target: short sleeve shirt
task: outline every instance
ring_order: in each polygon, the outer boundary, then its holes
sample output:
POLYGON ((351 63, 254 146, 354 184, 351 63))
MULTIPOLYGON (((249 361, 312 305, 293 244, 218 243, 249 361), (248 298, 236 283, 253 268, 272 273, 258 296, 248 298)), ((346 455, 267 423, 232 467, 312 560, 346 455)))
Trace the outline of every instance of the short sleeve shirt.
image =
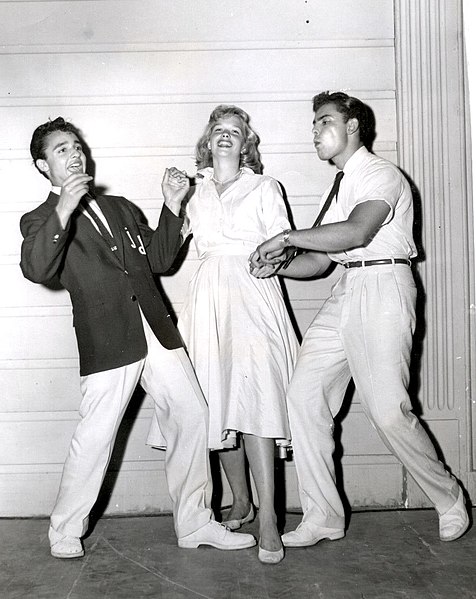
MULTIPOLYGON (((386 219, 367 246, 341 252, 328 254, 331 259, 340 263, 358 260, 366 260, 388 258, 411 258, 417 255, 412 233, 413 225, 413 203, 410 185, 399 169, 390 162, 369 152, 366 148, 362 147, 354 153, 344 166, 344 176, 341 182, 337 200, 333 201, 321 224, 345 221, 356 206, 364 202, 378 200, 385 201, 390 209, 386 219)), ((330 187, 323 196, 323 201, 327 197, 330 187)))

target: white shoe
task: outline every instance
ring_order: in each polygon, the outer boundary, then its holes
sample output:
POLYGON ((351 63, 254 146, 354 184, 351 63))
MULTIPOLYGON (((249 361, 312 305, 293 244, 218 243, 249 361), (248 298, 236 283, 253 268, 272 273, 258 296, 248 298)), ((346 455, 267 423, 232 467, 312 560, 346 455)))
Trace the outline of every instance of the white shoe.
POLYGON ((50 542, 51 555, 56 558, 63 559, 70 559, 79 558, 84 556, 84 550, 80 538, 61 534, 50 526, 48 534, 50 542))
POLYGON ((276 564, 280 562, 284 559, 284 551, 283 547, 276 551, 270 551, 266 550, 259 546, 258 551, 258 558, 260 562, 267 564, 276 564))
POLYGON ((314 545, 323 539, 336 540, 343 538, 345 534, 344 530, 340 529, 322 527, 308 522, 301 522, 296 530, 285 533, 281 538, 284 546, 287 547, 304 547, 314 545))
POLYGON ((240 519, 235 519, 226 521, 222 521, 222 525, 227 526, 231 531, 238 530, 244 524, 250 523, 254 520, 255 516, 255 507, 251 504, 249 513, 244 518, 240 519))
POLYGON ((256 540, 251 534, 235 533, 231 531, 225 526, 215 521, 211 521, 193 533, 178 539, 178 546, 182 548, 196 548, 200 545, 209 545, 222 550, 237 550, 252 547, 256 544, 256 540))
POLYGON ((452 541, 458 539, 465 533, 469 526, 469 518, 465 503, 464 494, 460 486, 457 502, 445 513, 439 517, 439 535, 441 541, 452 541))

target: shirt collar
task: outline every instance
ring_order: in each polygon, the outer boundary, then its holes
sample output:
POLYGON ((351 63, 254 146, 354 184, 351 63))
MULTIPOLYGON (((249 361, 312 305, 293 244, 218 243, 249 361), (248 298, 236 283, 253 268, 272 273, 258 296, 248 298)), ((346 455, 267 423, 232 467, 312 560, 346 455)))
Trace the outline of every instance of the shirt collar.
MULTIPOLYGON (((54 184, 51 188, 51 192, 59 196, 61 193, 62 187, 60 186, 54 186, 54 184)), ((99 208, 97 204, 95 199, 91 199, 90 202, 93 206, 95 206, 99 208)))
POLYGON ((370 153, 365 146, 362 146, 348 159, 343 169, 344 173, 349 175, 359 167, 367 158, 370 153))

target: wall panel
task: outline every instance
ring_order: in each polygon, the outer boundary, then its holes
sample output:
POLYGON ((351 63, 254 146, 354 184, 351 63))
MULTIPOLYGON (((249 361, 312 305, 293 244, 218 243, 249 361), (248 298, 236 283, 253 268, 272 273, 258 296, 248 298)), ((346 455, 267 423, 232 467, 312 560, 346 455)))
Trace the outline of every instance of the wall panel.
MULTIPOLYGON (((48 194, 48 183, 33 168, 28 151, 32 131, 39 123, 62 114, 82 129, 95 161, 96 183, 139 204, 152 224, 156 221, 162 202, 160 184, 164 167, 174 164, 194 174, 193 147, 216 103, 236 103, 248 111, 260 136, 265 172, 277 178, 284 187, 297 226, 313 222, 319 198, 334 176, 334 169, 318 160, 311 145, 312 95, 325 89, 343 89, 360 97, 375 109, 378 127, 376 153, 396 159, 396 123, 393 0, 327 0, 199 1, 173 0, 0 1, 0 118, 3 126, 0 141, 0 177, 3 192, 0 199, 0 274, 5 286, 0 301, 0 383, 5 394, 0 410, 0 515, 46 514, 52 507, 70 436, 76 424, 79 401, 77 359, 69 298, 65 292, 49 290, 24 280, 19 267, 21 238, 18 225, 21 214, 35 207, 48 194)), ((129 437, 122 439, 112 465, 110 481, 114 481, 108 513, 146 512, 171 509, 163 478, 163 454, 144 445, 152 405, 146 400, 123 426, 129 437)), ((344 466, 354 505, 394 505, 403 472, 363 420, 357 404, 343 433, 346 452, 344 466), (357 485, 367 467, 377 474, 388 472, 388 485, 357 485), (365 444, 351 433, 355 425, 366 431, 365 444)), ((326 280, 309 282, 292 281, 286 286, 300 331, 305 330, 338 275, 338 269, 326 280)), ((162 285, 177 313, 197 263, 193 247, 178 273, 162 278, 162 285)), ((293 462, 286 463, 288 506, 298 507, 293 462)))
POLYGON ((353 0, 333 0, 332 11, 325 1, 297 2, 293 0, 276 0, 257 3, 253 0, 241 0, 239 7, 234 2, 213 0, 192 4, 187 0, 129 0, 33 1, 15 2, 2 0, 3 19, 0 25, 0 35, 5 44, 18 54, 31 46, 51 44, 53 39, 57 45, 69 46, 99 44, 116 44, 127 49, 130 44, 142 44, 159 43, 165 46, 173 44, 186 46, 193 50, 200 43, 210 44, 224 42, 231 48, 244 43, 287 42, 296 45, 311 43, 343 44, 347 40, 358 40, 362 43, 393 37, 392 0, 366 0, 364 6, 358 7, 353 0))
POLYGON ((316 88, 316 65, 319 64, 319 85, 320 89, 341 88, 340 71, 334 68, 336 63, 346 64, 346 87, 354 89, 373 89, 376 78, 382 79, 382 88, 387 89, 393 85, 393 47, 374 48, 350 47, 344 48, 242 50, 238 51, 219 50, 191 52, 175 51, 165 52, 129 53, 125 69, 124 55, 120 53, 104 52, 99 53, 8 55, 2 56, 2 70, 14 83, 15 92, 10 92, 10 96, 24 99, 44 95, 45 85, 54 87, 57 96, 83 95, 104 96, 136 95, 138 90, 147 95, 166 90, 168 94, 186 95, 205 88, 208 94, 233 94, 246 82, 245 91, 264 93, 278 89, 305 93, 316 88), (293 67, 297 64, 301 65, 298 70, 293 67), (80 76, 78 91, 78 72, 80 76))

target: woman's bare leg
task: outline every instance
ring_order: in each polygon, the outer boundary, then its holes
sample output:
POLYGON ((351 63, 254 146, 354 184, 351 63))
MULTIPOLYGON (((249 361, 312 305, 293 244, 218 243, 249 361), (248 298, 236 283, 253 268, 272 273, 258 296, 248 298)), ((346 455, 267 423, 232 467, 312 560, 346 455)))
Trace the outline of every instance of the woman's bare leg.
POLYGON ((259 504, 259 535, 260 539, 259 543, 262 548, 268 551, 279 551, 282 546, 281 539, 277 529, 277 519, 274 506, 274 496, 275 492, 274 475, 274 470, 275 440, 270 438, 264 438, 246 434, 247 435, 243 435, 245 449, 258 494, 259 504))
POLYGON ((246 464, 245 451, 242 444, 235 449, 224 450, 219 452, 219 456, 221 464, 224 470, 232 492, 233 500, 232 506, 228 514, 224 517, 224 521, 244 519, 249 513, 251 508, 250 493, 246 471, 246 464))

